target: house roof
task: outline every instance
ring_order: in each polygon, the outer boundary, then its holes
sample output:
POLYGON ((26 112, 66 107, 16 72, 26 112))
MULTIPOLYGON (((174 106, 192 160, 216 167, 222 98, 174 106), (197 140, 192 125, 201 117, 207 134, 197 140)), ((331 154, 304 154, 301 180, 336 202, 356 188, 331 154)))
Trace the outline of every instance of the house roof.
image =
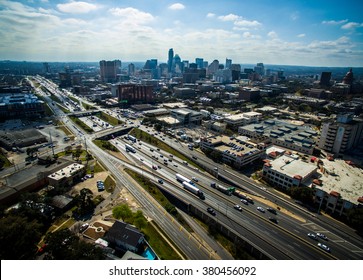
POLYGON ((110 242, 118 240, 119 241, 130 245, 134 247, 137 247, 139 243, 139 239, 144 237, 145 236, 134 227, 129 224, 120 221, 116 221, 112 226, 105 236, 105 239, 110 242))

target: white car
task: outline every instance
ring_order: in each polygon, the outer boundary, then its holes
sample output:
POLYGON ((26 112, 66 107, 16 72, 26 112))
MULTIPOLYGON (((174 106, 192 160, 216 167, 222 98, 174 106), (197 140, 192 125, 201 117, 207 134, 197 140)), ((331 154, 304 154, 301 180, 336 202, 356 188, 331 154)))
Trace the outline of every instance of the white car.
POLYGON ((240 201, 246 205, 248 205, 248 201, 245 199, 241 199, 240 201))
POLYGON ((242 211, 242 207, 241 206, 237 204, 237 205, 234 206, 235 209, 239 211, 242 211))
POLYGON ((198 179, 196 177, 192 177, 192 180, 196 182, 198 182, 198 179))
POLYGON ((317 245, 319 245, 317 246, 324 250, 328 252, 330 252, 330 248, 326 245, 322 243, 318 243, 317 245))
POLYGON ((317 240, 318 239, 315 234, 311 233, 308 233, 308 237, 312 239, 317 240))
POLYGON ((265 213, 265 209, 261 207, 257 207, 257 210, 263 213, 265 213))

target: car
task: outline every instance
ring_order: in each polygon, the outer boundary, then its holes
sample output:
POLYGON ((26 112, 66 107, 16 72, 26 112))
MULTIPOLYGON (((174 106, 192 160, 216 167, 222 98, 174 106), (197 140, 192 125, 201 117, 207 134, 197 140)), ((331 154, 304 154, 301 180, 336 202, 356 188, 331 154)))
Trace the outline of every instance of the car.
POLYGON ((198 182, 198 179, 196 177, 192 177, 192 180, 196 182, 198 182))
POLYGON ((268 210, 271 214, 272 213, 276 215, 277 213, 275 209, 269 207, 268 209, 267 207, 267 212, 268 210))
POLYGON ((163 184, 163 180, 162 179, 158 179, 158 182, 161 184, 163 184))
POLYGON ((307 234, 309 238, 316 240, 318 239, 316 235, 312 233, 309 233, 307 234))
POLYGON ((83 224, 82 224, 79 230, 80 233, 86 230, 89 226, 89 224, 87 223, 83 224))
POLYGON ((174 164, 174 167, 178 167, 178 165, 176 164, 174 164))
POLYGON ((316 245, 325 251, 328 252, 330 252, 330 248, 326 245, 322 243, 319 243, 316 245))
POLYGON ((157 170, 157 166, 153 165, 152 168, 155 170, 157 170))
POLYGON ((141 158, 138 160, 143 161, 143 159, 141 158))
POLYGON ((235 206, 234 204, 234 208, 239 211, 242 211, 242 207, 240 205, 236 204, 235 206))
POLYGON ((265 213, 265 209, 264 208, 259 206, 258 208, 257 206, 257 210, 263 213, 265 213))
POLYGON ((209 207, 207 208, 207 212, 213 215, 214 217, 216 214, 216 213, 214 209, 209 207))
POLYGON ((277 219, 273 217, 269 217, 269 220, 277 224, 278 222, 278 220, 277 219))
POLYGON ((316 233, 316 236, 322 239, 327 240, 329 239, 323 234, 321 233, 316 233))
POLYGON ((248 205, 249 204, 247 200, 246 199, 242 199, 240 200, 243 204, 248 205))

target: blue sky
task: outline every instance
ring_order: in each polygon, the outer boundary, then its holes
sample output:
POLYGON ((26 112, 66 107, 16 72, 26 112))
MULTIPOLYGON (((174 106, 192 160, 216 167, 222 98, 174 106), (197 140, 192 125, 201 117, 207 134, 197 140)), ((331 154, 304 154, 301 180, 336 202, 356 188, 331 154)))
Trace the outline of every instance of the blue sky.
POLYGON ((149 0, 118 1, 102 0, 68 1, 38 0, 16 1, 0 0, 0 59, 36 61, 98 61, 104 59, 119 59, 123 61, 143 61, 154 57, 160 62, 166 62, 169 47, 184 60, 194 62, 196 57, 201 57, 210 62, 217 58, 223 64, 226 58, 231 58, 234 63, 254 63, 319 66, 363 67, 363 1, 331 1, 235 0, 187 0, 183 1, 149 0))

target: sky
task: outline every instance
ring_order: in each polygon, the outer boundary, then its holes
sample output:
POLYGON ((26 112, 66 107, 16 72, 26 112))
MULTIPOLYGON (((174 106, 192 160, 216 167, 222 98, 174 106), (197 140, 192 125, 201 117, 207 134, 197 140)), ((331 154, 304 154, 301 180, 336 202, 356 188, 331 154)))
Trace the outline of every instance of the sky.
POLYGON ((363 1, 355 0, 349 1, 323 0, 307 1, 283 0, 183 0, 178 1, 156 0, 87 0, 83 1, 63 0, 30 0, 16 1, 0 0, 0 60, 35 61, 79 61, 96 62, 100 60, 143 61, 150 59, 158 59, 158 63, 167 62, 170 47, 184 60, 195 63, 195 58, 202 58, 210 63, 216 58, 222 64, 228 57, 233 63, 252 64, 260 62, 268 64, 314 66, 363 67, 363 1))

